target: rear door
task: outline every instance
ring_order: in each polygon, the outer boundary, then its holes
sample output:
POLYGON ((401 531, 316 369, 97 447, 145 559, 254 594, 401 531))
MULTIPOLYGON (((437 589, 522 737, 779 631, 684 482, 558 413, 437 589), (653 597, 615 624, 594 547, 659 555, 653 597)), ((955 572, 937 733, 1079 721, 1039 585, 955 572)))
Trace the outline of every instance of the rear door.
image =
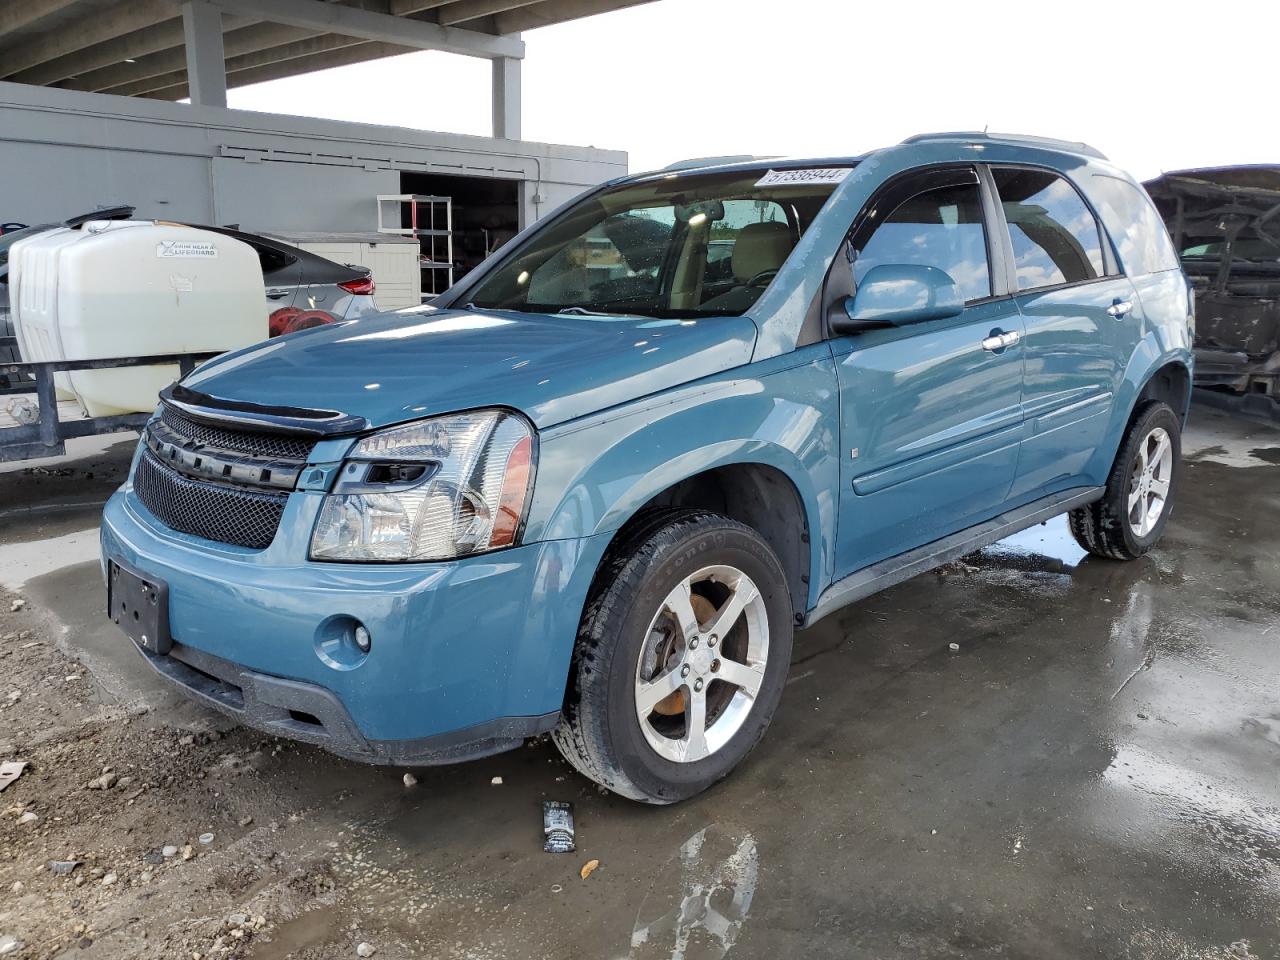
POLYGON ((959 317, 832 338, 840 388, 842 484, 837 535, 837 577, 939 538, 999 514, 1014 478, 1020 433, 1023 355, 1021 317, 1007 290, 999 248, 991 243, 994 202, 972 166, 953 166, 912 173, 889 184, 872 202, 848 241, 854 285, 875 265, 897 263, 923 264, 944 270, 958 283, 967 305, 959 317))
POLYGON ((1025 323, 1023 413, 1025 424, 1018 471, 1009 499, 1024 502, 1083 482, 1086 467, 1104 437, 1123 373, 1141 329, 1141 305, 1132 285, 1121 273, 1095 215, 1074 185, 1059 173, 1041 168, 996 165, 989 168, 1004 223, 997 231, 1006 248, 1008 280, 1025 323))

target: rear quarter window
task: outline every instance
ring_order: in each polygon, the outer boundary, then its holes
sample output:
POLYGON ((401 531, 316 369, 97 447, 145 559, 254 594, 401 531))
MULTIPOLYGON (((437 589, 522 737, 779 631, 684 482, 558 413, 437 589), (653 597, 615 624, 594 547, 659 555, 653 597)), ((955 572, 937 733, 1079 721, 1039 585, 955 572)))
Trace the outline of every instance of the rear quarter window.
POLYGON ((1123 268, 1129 275, 1140 275, 1178 269, 1181 264, 1163 221, 1146 192, 1128 181, 1105 174, 1096 174, 1091 178, 1089 192, 1115 245, 1123 268))

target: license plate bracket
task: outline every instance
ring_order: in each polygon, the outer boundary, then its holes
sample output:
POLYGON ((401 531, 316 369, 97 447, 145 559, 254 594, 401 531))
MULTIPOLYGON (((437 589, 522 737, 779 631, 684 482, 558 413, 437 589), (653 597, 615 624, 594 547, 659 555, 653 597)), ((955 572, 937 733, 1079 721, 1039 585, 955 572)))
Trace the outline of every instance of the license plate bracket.
POLYGON ((169 654, 173 644, 169 629, 168 588, 164 581, 144 573, 119 560, 112 558, 108 560, 108 616, 137 644, 148 653, 159 655, 169 654))

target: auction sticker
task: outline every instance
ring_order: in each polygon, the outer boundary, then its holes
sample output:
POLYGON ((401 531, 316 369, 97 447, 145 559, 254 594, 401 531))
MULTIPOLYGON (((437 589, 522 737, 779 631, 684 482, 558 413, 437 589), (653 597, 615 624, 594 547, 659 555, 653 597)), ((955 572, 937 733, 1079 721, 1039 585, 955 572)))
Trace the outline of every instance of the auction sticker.
POLYGON ((170 240, 157 243, 156 256, 159 258, 210 259, 219 257, 216 244, 211 241, 192 241, 170 240))
POLYGON ((810 168, 806 169, 770 170, 754 185, 757 187, 820 184, 840 184, 850 173, 851 167, 838 167, 836 168, 810 168))

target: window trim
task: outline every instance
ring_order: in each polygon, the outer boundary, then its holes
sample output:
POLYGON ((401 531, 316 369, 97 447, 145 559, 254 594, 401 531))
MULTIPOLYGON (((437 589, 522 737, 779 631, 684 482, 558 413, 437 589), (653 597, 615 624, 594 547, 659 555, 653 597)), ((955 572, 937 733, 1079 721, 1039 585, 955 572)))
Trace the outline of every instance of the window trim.
POLYGON ((993 200, 994 211, 1001 226, 1000 238, 1005 248, 1007 274, 1006 281, 1013 298, 1086 286, 1126 276, 1115 253, 1113 241, 1096 209, 1073 179, 1062 171, 1046 165, 1029 163, 1001 163, 979 164, 984 168, 993 200), (1046 173, 1058 177, 1068 184, 1091 215, 1099 232, 1100 247, 1103 257, 1103 273, 1098 277, 1022 289, 1018 287, 1016 265, 1011 234, 995 180, 995 171, 1007 169, 1046 173))

